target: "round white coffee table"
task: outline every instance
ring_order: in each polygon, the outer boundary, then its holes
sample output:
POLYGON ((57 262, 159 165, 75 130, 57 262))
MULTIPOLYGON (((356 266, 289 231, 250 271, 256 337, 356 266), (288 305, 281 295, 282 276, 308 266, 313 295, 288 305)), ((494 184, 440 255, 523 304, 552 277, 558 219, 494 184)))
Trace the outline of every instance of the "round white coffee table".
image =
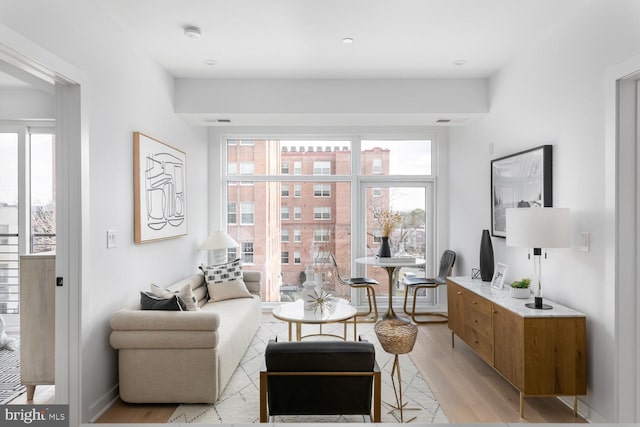
POLYGON ((315 312, 305 311, 302 300, 298 300, 294 302, 284 303, 274 308, 271 314, 277 319, 288 322, 288 335, 289 341, 292 341, 292 324, 296 324, 296 341, 300 341, 304 338, 314 336, 333 336, 347 341, 347 321, 353 318, 354 332, 354 340, 357 340, 357 325, 356 318, 357 310, 346 300, 337 298, 333 300, 332 307, 321 310, 316 310, 315 312), (338 323, 340 322, 344 323, 344 336, 322 333, 322 325, 330 323, 338 323), (301 332, 302 324, 316 324, 320 325, 320 332, 317 334, 311 334, 302 336, 301 332))

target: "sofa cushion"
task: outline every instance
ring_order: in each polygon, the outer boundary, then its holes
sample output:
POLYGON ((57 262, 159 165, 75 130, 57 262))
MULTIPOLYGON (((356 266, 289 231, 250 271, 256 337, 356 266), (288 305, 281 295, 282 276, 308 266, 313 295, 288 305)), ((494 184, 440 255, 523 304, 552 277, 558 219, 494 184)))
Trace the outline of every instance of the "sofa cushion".
POLYGON ((172 297, 167 299, 158 297, 154 295, 149 292, 140 292, 141 296, 140 303, 142 310, 157 310, 178 311, 182 311, 186 310, 186 306, 184 302, 176 295, 172 297))
POLYGON ((176 295, 184 302, 188 311, 197 311, 201 309, 195 296, 189 283, 185 283, 179 290, 175 291, 169 290, 156 285, 152 283, 150 287, 150 292, 154 295, 160 298, 168 299, 176 295))
POLYGON ((210 300, 214 302, 230 299, 252 297, 247 288, 243 280, 241 260, 237 260, 224 264, 206 267, 201 268, 204 273, 210 300))

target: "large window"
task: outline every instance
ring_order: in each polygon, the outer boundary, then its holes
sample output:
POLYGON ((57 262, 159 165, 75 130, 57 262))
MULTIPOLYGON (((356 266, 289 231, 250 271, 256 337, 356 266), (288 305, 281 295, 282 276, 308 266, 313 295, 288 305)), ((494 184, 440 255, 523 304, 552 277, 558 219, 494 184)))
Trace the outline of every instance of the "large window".
POLYGON ((53 129, 17 127, 13 130, 0 129, 0 314, 13 315, 19 314, 19 254, 46 252, 55 250, 56 240, 55 167, 55 143, 53 129))
MULTIPOLYGON (((276 139, 254 139, 252 144, 226 144, 225 158, 228 172, 224 179, 229 234, 241 244, 239 252, 244 261, 252 263, 252 269, 263 272, 263 300, 270 303, 297 297, 295 289, 301 290, 306 266, 311 265, 323 279, 323 288, 335 295, 358 301, 358 295, 351 295, 351 289, 338 284, 328 254, 334 253, 345 275, 350 275, 354 267, 353 275, 372 275, 385 284, 388 278, 383 270, 367 271, 364 266, 355 264, 354 256, 374 256, 380 244, 380 227, 373 222, 375 210, 385 208, 399 211, 406 220, 393 237, 395 252, 404 251, 415 256, 430 257, 433 244, 432 215, 431 141, 424 139, 373 139, 361 140, 349 139, 280 140, 276 139), (245 223, 244 203, 251 203, 251 223, 245 223), (363 212, 357 211, 356 206, 363 206, 363 212), (249 171, 245 164, 251 164, 253 169, 249 171)), ((376 290, 382 298, 386 297, 386 285, 376 290)), ((400 297, 403 288, 393 292, 400 297)))

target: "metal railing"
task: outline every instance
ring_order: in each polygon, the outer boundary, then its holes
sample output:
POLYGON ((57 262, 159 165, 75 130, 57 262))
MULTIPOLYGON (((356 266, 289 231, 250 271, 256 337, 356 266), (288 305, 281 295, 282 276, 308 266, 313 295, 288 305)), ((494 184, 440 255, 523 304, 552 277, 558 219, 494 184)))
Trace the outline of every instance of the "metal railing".
POLYGON ((18 234, 0 234, 0 314, 19 314, 19 265, 18 234))
MULTIPOLYGON (((18 234, 0 234, 0 314, 19 314, 19 249, 18 234)), ((40 253, 55 250, 56 238, 56 234, 52 233, 34 233, 31 237, 31 253, 40 253)))

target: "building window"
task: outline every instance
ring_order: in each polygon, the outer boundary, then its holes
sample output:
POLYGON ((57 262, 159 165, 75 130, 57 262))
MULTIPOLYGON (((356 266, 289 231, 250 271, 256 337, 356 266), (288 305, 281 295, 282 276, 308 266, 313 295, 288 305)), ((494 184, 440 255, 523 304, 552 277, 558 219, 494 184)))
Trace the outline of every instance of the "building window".
POLYGON ((301 197, 302 195, 302 189, 301 184, 294 184, 294 197, 301 197))
POLYGON ((382 189, 380 188, 373 188, 372 191, 372 196, 375 197, 381 197, 382 195, 382 189))
POLYGON ((301 207, 296 207, 298 206, 294 207, 294 220, 301 220, 302 218, 302 211, 301 207))
POLYGON ((379 228, 377 228, 373 230, 373 239, 374 243, 380 243, 381 241, 381 229, 379 228))
POLYGON ((227 218, 228 224, 236 224, 237 222, 237 204, 233 202, 229 202, 228 204, 227 211, 227 218))
POLYGON ((254 262, 254 246, 253 242, 242 242, 241 246, 242 250, 242 261, 245 263, 253 264, 254 262))
POLYGON ((328 264, 329 260, 329 253, 326 251, 317 251, 315 252, 314 253, 314 264, 320 264, 318 265, 328 264))
POLYGON ((281 254, 281 263, 284 264, 289 264, 289 252, 287 251, 283 251, 281 254))
POLYGON ((294 161, 294 175, 301 175, 302 173, 302 166, 300 161, 294 161))
POLYGON ((330 240, 330 230, 326 229, 321 229, 317 230, 314 230, 314 242, 319 243, 329 242, 330 240))
POLYGON ((316 175, 331 175, 331 162, 329 161, 314 161, 313 165, 313 174, 316 175))
POLYGON ((227 250, 228 261, 229 260, 234 260, 238 259, 238 253, 237 255, 238 248, 231 248, 227 250))
POLYGON ((375 174, 381 174, 382 172, 382 159, 378 158, 374 158, 373 160, 372 158, 372 172, 375 174))
POLYGON ((289 162, 285 161, 282 161, 281 164, 281 175, 289 175, 289 162))
POLYGON ((330 220, 331 218, 331 208, 329 207, 314 207, 314 220, 330 220))
POLYGON ((331 197, 331 185, 329 184, 315 184, 314 187, 314 197, 331 197))
POLYGON ((281 232, 281 242, 289 242, 289 230, 287 229, 282 229, 281 232))
POLYGON ((241 162, 240 165, 240 174, 243 175, 253 175, 254 173, 254 163, 252 162, 241 162))
POLYGON ((252 146, 254 145, 254 141, 252 140, 240 140, 240 145, 248 146, 252 146))
POLYGON ((281 187, 281 197, 289 197, 289 185, 287 184, 282 184, 281 187))
POLYGON ((289 208, 287 207, 281 207, 281 219, 284 220, 289 220, 290 218, 289 208))
POLYGON ((301 230, 297 229, 295 230, 294 231, 294 242, 299 243, 303 242, 302 241, 301 235, 302 236, 301 230))
POLYGON ((250 225, 254 224, 254 202, 240 202, 241 216, 241 223, 244 225, 250 225))
POLYGON ((302 262, 301 257, 301 253, 298 251, 294 251, 294 264, 301 264, 302 262))
POLYGON ((233 163, 229 162, 227 166, 227 174, 231 176, 236 175, 237 175, 237 163, 233 163))

